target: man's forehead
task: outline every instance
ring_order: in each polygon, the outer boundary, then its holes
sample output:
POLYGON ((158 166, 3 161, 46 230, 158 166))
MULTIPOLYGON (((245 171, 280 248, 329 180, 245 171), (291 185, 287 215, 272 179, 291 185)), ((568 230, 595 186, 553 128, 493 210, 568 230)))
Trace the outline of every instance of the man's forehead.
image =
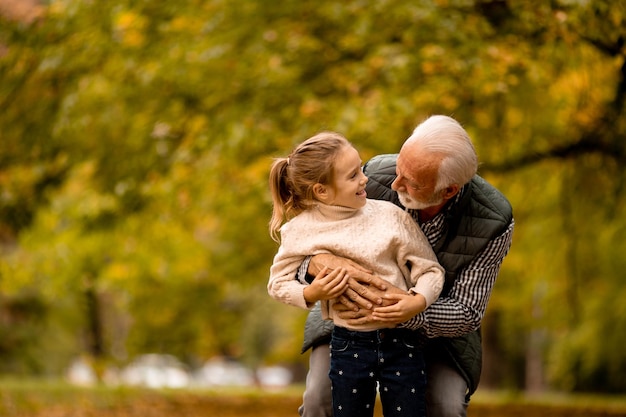
POLYGON ((425 176, 431 176, 436 174, 443 158, 443 155, 420 152, 418 148, 414 147, 411 149, 402 148, 398 156, 396 164, 396 173, 404 177, 413 182, 417 182, 418 178, 423 181, 425 176))
POLYGON ((400 153, 398 156, 396 164, 396 173, 412 181, 414 181, 413 174, 412 176, 410 162, 400 153))

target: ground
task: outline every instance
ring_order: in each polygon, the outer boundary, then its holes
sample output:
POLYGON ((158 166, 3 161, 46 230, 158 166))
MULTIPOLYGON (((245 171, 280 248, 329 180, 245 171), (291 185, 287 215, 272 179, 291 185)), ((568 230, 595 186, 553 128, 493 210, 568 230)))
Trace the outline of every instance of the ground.
MULTIPOLYGON (((297 408, 300 403, 300 396, 291 394, 287 395, 272 393, 265 395, 209 395, 201 393, 180 393, 149 391, 138 395, 118 396, 114 399, 95 396, 79 397, 70 403, 54 404, 38 404, 30 402, 24 410, 11 409, 8 398, 0 393, 0 409, 3 415, 15 417, 155 417, 297 417, 297 408)), ((570 404, 559 402, 548 404, 540 404, 500 401, 493 403, 480 402, 470 404, 468 417, 528 417, 626 417, 626 409, 622 404, 618 407, 595 402, 588 406, 580 403, 570 404)), ((381 417, 380 405, 378 405, 375 416, 381 417)))

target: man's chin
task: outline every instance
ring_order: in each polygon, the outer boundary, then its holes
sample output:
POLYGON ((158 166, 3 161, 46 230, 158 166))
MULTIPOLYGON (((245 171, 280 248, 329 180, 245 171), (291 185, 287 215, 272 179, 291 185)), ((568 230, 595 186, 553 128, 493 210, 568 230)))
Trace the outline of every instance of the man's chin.
POLYGON ((423 208, 421 204, 412 199, 407 197, 400 194, 398 194, 398 199, 399 197, 400 202, 405 208, 410 209, 419 209, 423 208))
POLYGON ((416 200, 406 196, 399 193, 398 197, 402 205, 407 209, 422 210, 433 206, 434 204, 425 203, 417 201, 416 200))

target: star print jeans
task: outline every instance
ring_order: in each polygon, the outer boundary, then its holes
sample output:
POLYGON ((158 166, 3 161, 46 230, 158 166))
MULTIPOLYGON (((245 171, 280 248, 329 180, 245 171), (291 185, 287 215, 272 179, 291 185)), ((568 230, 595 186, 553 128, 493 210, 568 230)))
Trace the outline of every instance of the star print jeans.
POLYGON ((378 386, 384 417, 400 417, 404 416, 425 417, 425 392, 426 382, 425 365, 421 345, 421 338, 418 333, 407 329, 385 329, 362 332, 349 330, 335 325, 331 342, 331 363, 329 375, 331 380, 334 417, 362 417, 373 416, 378 386))

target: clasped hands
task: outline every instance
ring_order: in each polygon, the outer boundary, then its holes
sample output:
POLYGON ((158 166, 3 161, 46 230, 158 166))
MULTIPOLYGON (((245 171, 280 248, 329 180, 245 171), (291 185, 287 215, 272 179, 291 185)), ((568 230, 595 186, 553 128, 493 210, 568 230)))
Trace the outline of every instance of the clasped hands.
POLYGON ((426 305, 425 298, 419 294, 413 294, 399 288, 387 282, 351 260, 330 254, 320 254, 312 257, 308 270, 310 274, 316 276, 310 286, 305 289, 305 298, 312 300, 322 300, 335 299, 340 302, 333 303, 333 308, 338 316, 352 325, 359 325, 376 322, 390 326, 399 324, 408 320, 425 309, 426 305))

